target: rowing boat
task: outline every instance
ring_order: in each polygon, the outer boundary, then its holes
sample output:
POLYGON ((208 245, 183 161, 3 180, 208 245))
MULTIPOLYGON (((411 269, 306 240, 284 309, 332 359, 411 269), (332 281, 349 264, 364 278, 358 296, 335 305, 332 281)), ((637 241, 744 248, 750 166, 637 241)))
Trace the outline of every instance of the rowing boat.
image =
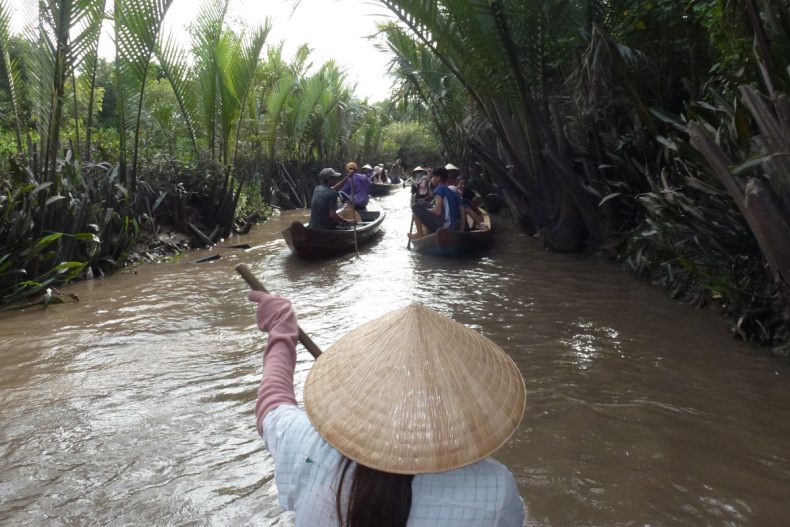
POLYGON ((397 183, 393 184, 387 183, 379 183, 371 182, 369 189, 369 194, 373 196, 379 196, 388 194, 398 189, 402 188, 402 183, 397 183))
POLYGON ((307 258, 314 258, 335 255, 354 251, 356 246, 361 246, 371 240, 378 233, 385 216, 385 212, 377 207, 374 201, 369 201, 368 210, 360 210, 356 212, 360 216, 356 228, 356 245, 354 230, 350 227, 333 229, 329 230, 312 228, 300 222, 294 222, 281 233, 292 253, 298 257, 307 258))
POLYGON ((467 254, 482 250, 490 246, 493 240, 493 231, 490 215, 484 210, 480 208, 486 228, 472 231, 459 231, 442 228, 427 236, 412 240, 411 245, 417 252, 434 256, 455 256, 467 254))

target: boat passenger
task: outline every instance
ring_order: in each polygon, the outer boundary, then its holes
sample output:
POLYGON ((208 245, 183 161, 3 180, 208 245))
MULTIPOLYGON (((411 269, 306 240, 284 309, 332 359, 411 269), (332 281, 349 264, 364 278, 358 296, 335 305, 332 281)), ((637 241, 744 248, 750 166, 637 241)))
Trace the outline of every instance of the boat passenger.
POLYGON ((483 230, 489 228, 484 221, 482 213, 479 207, 479 198, 472 190, 467 188, 467 182, 465 177, 460 177, 457 182, 457 190, 461 197, 461 219, 460 224, 463 230, 483 230), (470 218, 472 224, 469 225, 470 218))
POLYGON ((332 184, 336 182, 341 175, 332 168, 324 168, 319 174, 319 184, 314 190, 311 202, 310 211, 310 218, 308 226, 317 229, 333 229, 342 226, 352 225, 353 222, 346 219, 338 215, 336 211, 339 194, 332 188, 332 184))
POLYGON ((379 182, 382 169, 381 165, 376 165, 378 166, 374 167, 371 175, 371 181, 374 182, 379 182))
POLYGON ((383 183, 394 184, 401 183, 401 179, 398 176, 386 169, 385 164, 381 163, 377 166, 379 166, 381 170, 380 176, 383 183))
POLYGON ((351 202, 356 210, 365 210, 369 200, 369 187, 370 183, 367 177, 357 171, 357 165, 353 161, 346 164, 346 176, 331 188, 340 192, 341 200, 351 202))
POLYGON ((294 387, 298 325, 289 300, 254 290, 247 297, 257 304, 257 327, 270 335, 263 356, 263 374, 256 405, 256 425, 273 460, 279 505, 295 512, 296 527, 348 527, 352 526, 443 527, 455 526, 522 527, 525 508, 510 470, 489 456, 506 443, 519 424, 526 405, 525 384, 516 364, 493 341, 433 310, 413 304, 366 323, 341 338, 315 361, 304 384, 304 410, 298 407, 294 387))
POLYGON ((387 172, 385 169, 383 164, 377 164, 373 169, 370 179, 372 183, 381 183, 388 184, 389 180, 387 177, 387 172))
POLYGON ((373 172, 373 168, 370 164, 366 164, 362 166, 361 171, 368 179, 368 180, 372 182, 374 181, 373 172))
POLYGON ((384 165, 384 164, 381 163, 376 167, 380 169, 379 174, 379 180, 381 183, 388 184, 390 183, 390 179, 388 175, 388 172, 384 165))
POLYGON ((430 234, 443 227, 453 230, 458 230, 460 226, 460 215, 461 201, 457 194, 448 188, 446 184, 448 172, 444 167, 439 167, 433 170, 431 181, 435 186, 435 197, 433 206, 424 201, 417 201, 412 204, 413 217, 414 223, 417 228, 415 233, 409 233, 409 237, 413 240, 430 234))
POLYGON ((433 198, 433 194, 430 181, 430 177, 425 169, 420 166, 416 166, 413 170, 411 193, 412 195, 411 199, 412 203, 419 201, 423 201, 430 202, 433 198))
POLYGON ((451 163, 447 163, 444 168, 448 171, 447 186, 452 188, 454 191, 457 186, 457 179, 461 176, 460 169, 451 163))

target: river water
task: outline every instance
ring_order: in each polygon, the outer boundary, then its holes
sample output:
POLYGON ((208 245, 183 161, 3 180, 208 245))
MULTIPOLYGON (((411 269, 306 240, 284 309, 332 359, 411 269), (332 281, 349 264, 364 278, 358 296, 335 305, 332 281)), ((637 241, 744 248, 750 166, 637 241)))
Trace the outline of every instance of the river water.
MULTIPOLYGON (((446 260, 424 257, 406 250, 408 194, 402 191, 381 200, 388 214, 381 239, 355 255, 310 264, 293 259, 279 233, 291 220, 306 218, 304 211, 285 212, 230 243, 251 243, 252 249, 217 249, 222 259, 209 263, 189 263, 210 253, 198 250, 176 262, 151 265, 67 288, 80 297, 79 303, 4 315, 0 320, 0 525, 293 525, 293 516, 277 507, 272 463, 255 431, 253 412, 265 339, 254 326, 254 306, 245 299, 247 287, 232 268, 245 262, 270 290, 291 298, 302 328, 324 349, 356 325, 417 300, 489 336, 514 358, 526 380, 529 406, 518 432, 495 456, 514 472, 529 513, 528 525, 787 525, 790 511, 790 366, 733 340, 722 317, 679 304, 596 256, 555 255, 511 228, 507 217, 497 217, 495 249, 476 258, 446 260)), ((300 347, 296 375, 298 396, 313 359, 300 347)))

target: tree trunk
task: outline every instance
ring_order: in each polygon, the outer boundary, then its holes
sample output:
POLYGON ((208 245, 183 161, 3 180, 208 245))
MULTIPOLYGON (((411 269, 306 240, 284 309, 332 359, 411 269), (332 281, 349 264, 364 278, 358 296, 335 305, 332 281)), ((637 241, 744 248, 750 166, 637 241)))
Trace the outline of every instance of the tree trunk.
POLYGON ((551 227, 541 230, 540 236, 546 246, 555 251, 572 253, 584 251, 588 238, 588 231, 581 215, 572 198, 566 194, 563 198, 560 208, 559 216, 557 220, 551 227))
POLYGON ((565 190, 561 207, 561 215, 568 215, 570 205, 566 199, 570 198, 589 236, 588 249, 595 250, 603 244, 604 238, 603 223, 598 208, 594 205, 592 197, 588 191, 584 188, 581 182, 581 177, 573 173, 567 163, 563 163, 551 149, 547 148, 543 151, 544 157, 562 184, 561 188, 565 190))

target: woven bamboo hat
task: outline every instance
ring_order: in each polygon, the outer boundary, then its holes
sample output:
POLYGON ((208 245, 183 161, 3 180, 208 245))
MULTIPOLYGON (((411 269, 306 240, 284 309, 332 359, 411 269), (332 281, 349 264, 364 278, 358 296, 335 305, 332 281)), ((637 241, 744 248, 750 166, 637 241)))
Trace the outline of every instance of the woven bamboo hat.
POLYGON ((526 406, 526 391, 524 381, 515 363, 490 339, 432 310, 415 303, 362 325, 341 338, 316 360, 303 387, 305 406, 311 423, 326 441, 347 457, 365 466, 390 473, 413 474, 441 472, 465 466, 489 456, 506 442, 518 426, 526 406))

